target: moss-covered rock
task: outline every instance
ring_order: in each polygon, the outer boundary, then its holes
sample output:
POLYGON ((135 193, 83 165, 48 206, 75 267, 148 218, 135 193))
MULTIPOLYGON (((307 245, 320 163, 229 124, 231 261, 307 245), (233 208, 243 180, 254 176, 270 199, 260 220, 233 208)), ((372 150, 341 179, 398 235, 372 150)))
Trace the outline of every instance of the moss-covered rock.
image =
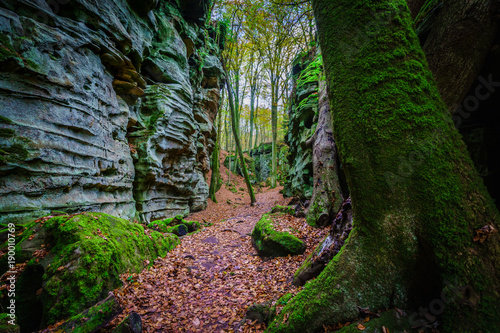
POLYGON ((313 169, 312 146, 309 142, 315 131, 318 118, 318 105, 319 101, 318 96, 318 92, 319 82, 322 77, 323 64, 321 55, 316 55, 312 52, 299 58, 295 61, 300 63, 295 64, 293 76, 295 89, 292 98, 292 104, 289 113, 288 131, 285 137, 286 142, 289 146, 288 161, 289 168, 284 186, 284 195, 287 197, 298 196, 304 199, 310 199, 313 192, 313 169))
POLYGON ((177 215, 177 216, 163 220, 160 220, 152 222, 146 227, 162 232, 172 233, 176 235, 181 236, 199 230, 201 227, 200 223, 196 221, 187 221, 183 219, 181 215, 177 215))
POLYGON ((43 312, 42 324, 51 324, 62 318, 67 318, 76 314, 107 296, 109 291, 121 285, 120 274, 127 272, 140 272, 153 260, 159 256, 163 256, 179 243, 177 236, 170 234, 162 234, 157 231, 145 230, 142 225, 101 213, 82 213, 82 214, 59 216, 41 220, 30 224, 17 240, 16 251, 19 255, 18 259, 29 262, 17 281, 20 292, 16 295, 16 302, 20 307, 25 306, 24 311, 19 311, 20 323, 34 322, 33 312, 43 312))
POLYGON ((294 215, 295 211, 295 208, 292 206, 286 206, 276 205, 276 206, 272 208, 271 213, 283 213, 291 215, 294 215))
POLYGON ((167 229, 168 231, 169 232, 174 234, 178 236, 183 236, 187 234, 188 232, 186 225, 182 224, 178 224, 180 225, 176 225, 167 229))
POLYGON ((59 327, 58 326, 56 331, 78 333, 95 332, 111 321, 115 316, 122 312, 122 308, 114 296, 110 295, 105 299, 69 319, 59 327))
POLYGON ((293 235, 287 232, 279 232, 274 229, 274 223, 272 215, 268 214, 264 214, 260 220, 256 224, 252 233, 252 243, 260 256, 267 257, 271 257, 286 256, 290 254, 295 255, 303 253, 306 247, 303 242, 293 235))

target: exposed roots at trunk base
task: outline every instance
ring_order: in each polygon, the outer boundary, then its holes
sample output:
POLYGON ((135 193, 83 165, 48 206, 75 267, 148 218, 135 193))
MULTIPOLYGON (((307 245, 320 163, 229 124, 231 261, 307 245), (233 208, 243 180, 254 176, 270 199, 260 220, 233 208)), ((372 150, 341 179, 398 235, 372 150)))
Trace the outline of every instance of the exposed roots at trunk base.
POLYGON ((360 317, 360 309, 368 309, 374 312, 396 307, 405 308, 408 303, 409 286, 407 284, 408 271, 415 268, 416 260, 409 261, 405 257, 408 253, 399 254, 388 250, 393 246, 388 246, 386 250, 373 248, 369 240, 361 237, 354 228, 345 245, 339 253, 316 279, 306 284, 303 290, 284 308, 282 312, 271 324, 266 332, 312 332, 323 331, 323 325, 334 325, 351 321, 360 317))
POLYGON ((297 286, 302 286, 308 281, 318 276, 335 255, 340 252, 352 229, 352 209, 350 197, 343 201, 343 203, 337 215, 332 223, 330 233, 316 248, 307 258, 295 274, 293 284, 297 286))

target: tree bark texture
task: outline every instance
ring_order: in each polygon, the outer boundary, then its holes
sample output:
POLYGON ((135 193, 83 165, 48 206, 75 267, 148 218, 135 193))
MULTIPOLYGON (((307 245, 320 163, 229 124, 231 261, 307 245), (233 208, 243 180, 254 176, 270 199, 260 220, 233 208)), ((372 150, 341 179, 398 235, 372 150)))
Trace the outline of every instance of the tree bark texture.
POLYGON ((344 246, 316 279, 306 284, 301 292, 290 301, 269 327, 267 332, 316 332, 325 324, 333 325, 355 319, 359 316, 359 308, 368 308, 372 311, 394 308, 409 309, 427 306, 444 294, 448 296, 442 310, 440 332, 493 332, 500 324, 499 314, 500 284, 500 240, 498 232, 499 215, 477 172, 442 100, 419 43, 406 1, 400 0, 313 0, 331 104, 334 108, 333 119, 334 134, 353 203, 353 228, 344 246), (489 229, 482 242, 476 240, 482 229, 489 229))
POLYGON ((413 19, 415 19, 420 10, 424 4, 425 4, 426 0, 408 0, 407 3, 411 13, 413 19))
POLYGON ((497 17, 496 8, 499 4, 494 0, 453 0, 444 2, 443 7, 437 17, 423 47, 430 69, 434 75, 441 95, 452 115, 464 99, 469 89, 477 77, 484 64, 487 55, 491 48, 497 32, 497 17))
POLYGON ((333 134, 331 114, 325 81, 319 81, 319 94, 318 123, 313 138, 313 174, 314 182, 313 193, 306 216, 307 223, 311 225, 324 226, 331 222, 337 213, 344 199, 341 192, 340 183, 338 174, 337 155, 333 134))

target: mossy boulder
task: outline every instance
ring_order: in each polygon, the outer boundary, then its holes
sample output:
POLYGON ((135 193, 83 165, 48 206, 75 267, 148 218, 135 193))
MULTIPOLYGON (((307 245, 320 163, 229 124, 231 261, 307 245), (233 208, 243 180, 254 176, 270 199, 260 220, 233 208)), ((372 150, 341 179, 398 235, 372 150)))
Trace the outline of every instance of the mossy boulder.
POLYGON ((295 207, 291 206, 286 206, 276 205, 276 206, 272 208, 271 213, 283 213, 291 215, 294 215, 295 211, 295 207))
POLYGON ((168 228, 168 232, 170 232, 178 236, 183 236, 187 234, 188 232, 186 225, 182 224, 181 224, 168 228))
POLYGON ((178 236, 182 236, 195 231, 199 230, 201 227, 200 223, 195 221, 185 221, 181 215, 177 215, 177 216, 163 220, 159 220, 149 223, 147 227, 154 230, 162 232, 172 233, 178 236))
POLYGON ((306 248, 303 242, 295 236, 287 232, 282 232, 275 230, 275 223, 271 214, 264 214, 260 220, 256 224, 252 233, 252 244, 260 256, 265 257, 273 257, 302 254, 306 248))
POLYGON ((257 321, 257 323, 266 323, 266 324, 270 323, 274 316, 273 310, 276 309, 272 306, 272 302, 268 302, 260 304, 254 304, 250 306, 247 310, 245 318, 246 320, 257 321))
POLYGON ((101 213, 84 213, 73 215, 65 215, 41 219, 28 225, 23 233, 19 233, 16 242, 17 261, 28 262, 17 282, 19 291, 15 298, 19 309, 20 323, 31 323, 30 329, 36 330, 39 326, 49 325, 59 320, 73 316, 107 296, 109 291, 121 285, 120 274, 127 272, 137 273, 143 270, 149 263, 159 256, 163 256, 180 242, 178 237, 172 234, 162 234, 157 231, 145 230, 142 225, 101 213), (34 319, 33 315, 41 313, 43 317, 34 319))
POLYGON ((77 333, 96 332, 111 321, 116 315, 120 314, 123 310, 114 295, 110 295, 105 299, 80 313, 72 317, 56 329, 56 332, 68 332, 77 333))

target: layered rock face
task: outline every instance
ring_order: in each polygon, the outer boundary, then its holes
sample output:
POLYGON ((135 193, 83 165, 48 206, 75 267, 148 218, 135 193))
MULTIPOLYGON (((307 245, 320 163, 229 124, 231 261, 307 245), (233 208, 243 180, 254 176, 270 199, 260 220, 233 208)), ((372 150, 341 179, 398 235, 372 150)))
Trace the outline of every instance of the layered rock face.
POLYGON ((297 57, 293 67, 294 89, 292 95, 292 104, 289 111, 290 118, 287 133, 285 139, 290 148, 288 157, 290 168, 284 187, 284 196, 298 196, 304 199, 310 199, 313 192, 313 173, 312 140, 318 121, 318 91, 320 75, 322 74, 322 60, 320 56, 315 56, 313 51, 311 54, 307 54, 297 57))
POLYGON ((215 41, 216 31, 203 25, 205 2, 195 2, 189 7, 169 1, 102 0, 98 2, 79 0, 58 0, 50 2, 4 0, 0 4, 0 159, 0 222, 14 221, 22 222, 54 210, 107 212, 123 218, 150 221, 205 208, 208 188, 205 180, 215 136, 214 121, 218 107, 221 67, 217 57, 219 48, 215 41))

